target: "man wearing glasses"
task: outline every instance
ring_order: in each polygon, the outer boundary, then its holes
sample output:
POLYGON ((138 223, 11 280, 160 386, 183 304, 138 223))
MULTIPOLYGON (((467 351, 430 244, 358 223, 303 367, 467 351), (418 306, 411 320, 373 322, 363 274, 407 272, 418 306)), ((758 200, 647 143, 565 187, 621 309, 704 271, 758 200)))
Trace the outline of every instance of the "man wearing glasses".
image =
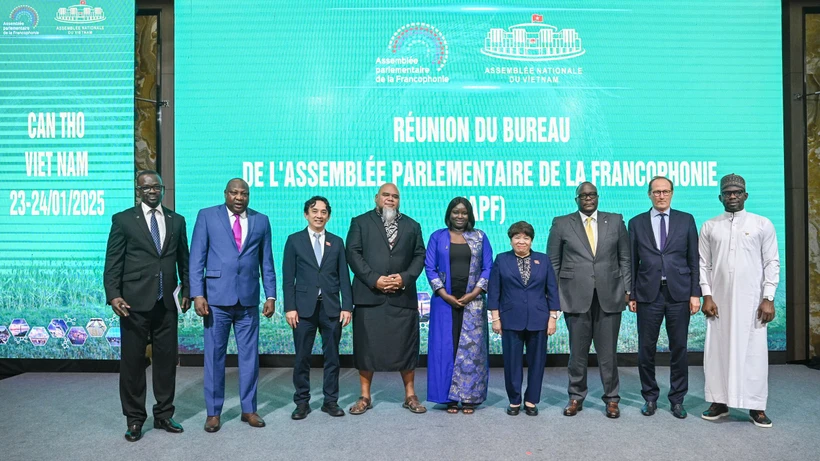
POLYGON ((597 187, 585 181, 576 190, 577 212, 555 218, 549 233, 547 252, 558 278, 560 306, 565 315, 570 344, 568 402, 564 410, 564 416, 573 416, 582 410, 587 393, 587 366, 590 346, 594 340, 604 392, 603 399, 606 404, 606 415, 610 418, 619 418, 619 380, 616 351, 622 313, 628 300, 631 281, 629 238, 621 214, 599 212, 597 187))
POLYGON ((745 180, 740 176, 731 174, 721 178, 719 199, 724 207, 725 212, 702 225, 699 244, 700 266, 700 283, 704 300, 702 310, 708 319, 704 353, 705 400, 712 405, 701 415, 704 420, 715 420, 729 415, 729 407, 749 409, 750 418, 757 427, 771 427, 772 423, 765 413, 768 393, 768 359, 767 326, 775 316, 773 300, 779 280, 780 261, 774 226, 769 219, 746 211, 744 207, 748 197, 745 180))
POLYGON ((142 427, 147 417, 145 406, 146 395, 145 354, 148 337, 152 337, 153 365, 153 389, 157 403, 153 406, 154 428, 173 433, 182 433, 184 428, 172 419, 174 412, 175 377, 177 362, 177 307, 172 293, 181 282, 182 312, 187 311, 190 305, 188 279, 189 251, 184 217, 161 205, 165 190, 158 172, 146 170, 137 175, 137 194, 140 198, 140 204, 114 215, 108 241, 104 273, 104 286, 108 303, 120 318, 121 336, 120 394, 123 413, 127 420, 126 440, 134 442, 142 438, 142 427))
POLYGON ((688 390, 687 342, 690 317, 700 310, 700 294, 698 262, 698 234, 693 215, 670 208, 675 186, 666 177, 655 177, 650 181, 648 195, 652 203, 651 209, 632 218, 628 225, 632 256, 632 286, 629 306, 631 312, 637 312, 637 323, 639 339, 638 366, 642 388, 641 392, 645 402, 640 412, 646 416, 652 416, 656 412, 659 389, 655 376, 655 358, 661 325, 665 318, 670 352, 670 390, 668 396, 673 416, 682 420, 688 415, 682 403, 688 390))

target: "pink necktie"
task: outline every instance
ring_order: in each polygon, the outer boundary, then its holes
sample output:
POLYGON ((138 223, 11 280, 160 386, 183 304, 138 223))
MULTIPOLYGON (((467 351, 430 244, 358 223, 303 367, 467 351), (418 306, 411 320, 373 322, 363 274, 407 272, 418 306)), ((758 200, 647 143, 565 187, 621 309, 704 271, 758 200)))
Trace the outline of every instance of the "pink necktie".
POLYGON ((241 253, 242 245, 242 231, 240 221, 240 217, 238 214, 234 214, 235 220, 233 227, 233 235, 237 248, 241 253))

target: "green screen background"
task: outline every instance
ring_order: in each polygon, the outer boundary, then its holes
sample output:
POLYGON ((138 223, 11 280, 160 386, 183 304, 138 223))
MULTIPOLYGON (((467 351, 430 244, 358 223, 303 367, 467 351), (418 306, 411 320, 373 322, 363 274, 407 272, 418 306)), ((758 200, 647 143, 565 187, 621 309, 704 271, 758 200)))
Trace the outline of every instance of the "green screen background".
MULTIPOLYGON (((401 2, 330 2, 281 0, 276 2, 181 0, 175 3, 176 32, 176 209, 188 219, 190 233, 198 209, 223 202, 222 191, 229 178, 243 175, 243 162, 267 162, 326 161, 385 162, 402 161, 483 160, 561 161, 561 186, 539 186, 535 167, 535 186, 436 187, 400 184, 402 211, 420 222, 425 238, 441 226, 448 201, 456 195, 503 198, 504 217, 480 216, 476 226, 487 232, 496 252, 509 250, 506 228, 513 222, 524 219, 536 227, 535 249, 543 252, 552 217, 574 211, 574 186, 566 184, 564 161, 645 161, 716 162, 716 179, 732 171, 745 176, 750 194, 747 209, 772 219, 778 233, 782 264, 785 250, 782 103, 781 13, 779 1, 746 2, 740 10, 735 2, 696 0, 682 2, 592 1, 559 5, 522 1, 475 5, 427 1, 401 2), (393 117, 416 116, 494 117, 570 117, 572 134, 567 143, 396 143, 393 139, 393 117), (488 31, 529 22, 533 14, 543 15, 543 23, 578 32, 585 54, 574 58, 543 63, 502 60, 481 53, 488 31), (448 83, 402 84, 376 82, 376 59, 397 56, 419 58, 420 66, 442 57, 437 39, 447 46, 446 61, 429 75, 450 78, 448 83), (582 73, 560 75, 557 82, 527 84, 487 72, 487 68, 582 68, 582 73), (438 35, 418 34, 391 53, 392 36, 411 23, 431 24, 438 35)), ((0 337, 14 325, 29 327, 0 345, 0 357, 118 359, 118 321, 104 302, 102 268, 111 215, 133 204, 133 83, 134 3, 96 0, 90 6, 103 8, 106 19, 77 36, 55 19, 58 9, 74 2, 31 1, 37 20, 11 6, 2 6, 0 21, 25 26, 36 35, 0 35, 0 201, 0 337), (34 191, 104 190, 104 211, 95 215, 14 214, 13 196, 24 190, 30 202, 34 191), (25 151, 88 150, 88 176, 65 178, 27 176, 25 151), (84 139, 63 139, 51 139, 29 139, 27 124, 29 112, 83 111, 86 118, 84 139), (87 340, 76 346, 57 330, 82 329, 87 340), (34 345, 45 330, 46 344, 34 345)), ((252 187, 251 207, 271 216, 277 273, 286 236, 303 228, 302 203, 315 193, 329 197, 334 211, 328 230, 345 237, 350 219, 372 207, 376 187, 285 187, 282 173, 277 171, 278 186, 252 187)), ((601 210, 632 217, 650 207, 645 185, 599 186, 601 210)), ((677 185, 673 207, 694 214, 698 225, 721 212, 717 187, 677 185)), ((260 353, 293 353, 292 336, 278 302, 275 318, 262 321, 260 353)), ((201 320, 191 311, 179 320, 181 352, 198 353, 202 350, 201 320)), ((780 314, 769 328, 769 349, 785 350, 785 274, 782 270, 776 305, 780 314)), ((618 350, 636 352, 635 315, 625 312, 618 350)), ((702 350, 705 331, 702 315, 696 315, 690 329, 690 350, 702 350)), ((551 353, 568 353, 566 329, 562 321, 548 345, 551 353)), ((351 353, 349 327, 343 335, 343 353, 351 353)), ((500 338, 491 334, 492 353, 500 353, 500 338)), ((418 280, 419 292, 430 292, 424 274, 418 280)), ((426 352, 426 323, 422 323, 422 353, 426 352)), ((663 332, 658 349, 667 348, 663 332)))
POLYGON ((19 337, 12 337, 0 346, 0 357, 32 358, 119 359, 119 322, 105 302, 101 278, 111 215, 133 204, 134 144, 134 2, 130 0, 89 0, 82 6, 79 0, 53 1, 30 0, 23 3, 0 2, 0 18, 4 31, 0 38, 0 213, 0 344, 4 329, 23 325, 19 337), (57 151, 88 151, 88 176, 58 177, 57 151), (29 138, 28 114, 56 113, 56 138, 29 138), (29 176, 26 168, 26 151, 53 151, 51 176, 29 176), (84 112, 85 129, 83 138, 62 138, 59 112, 84 112), (77 208, 59 203, 56 216, 50 200, 54 193, 72 195, 72 191, 103 191, 94 204, 83 199, 77 208), (94 22, 59 22, 60 9, 74 6, 81 12, 85 8, 101 8, 105 19, 94 22), (49 198, 34 205, 34 192, 49 198), (20 192, 24 192, 28 206, 21 210, 20 192), (12 27, 28 34, 9 34, 12 27), (73 328, 75 341, 68 340, 73 328))
MULTIPOLYGON (((745 176, 750 194, 747 210, 769 217, 777 228, 782 262, 785 248, 783 166, 781 15, 779 1, 755 1, 738 10, 736 2, 707 0, 675 2, 591 1, 566 4, 520 1, 476 5, 436 1, 390 2, 285 0, 276 2, 183 0, 176 3, 176 122, 177 210, 193 222, 199 209, 224 202, 222 192, 230 177, 243 177, 243 162, 264 162, 264 187, 252 187, 250 207, 271 216, 277 273, 286 236, 305 227, 302 205, 314 193, 328 197, 334 210, 328 230, 345 237, 351 218, 371 208, 376 187, 285 187, 281 171, 277 173, 278 187, 270 187, 267 164, 289 161, 387 161, 395 161, 478 160, 560 160, 563 175, 564 161, 716 161, 715 179, 732 172, 745 176), (395 143, 393 136, 393 117, 416 116, 510 117, 515 116, 571 117, 572 137, 568 143, 395 143), (585 48, 583 56, 544 64, 502 60, 480 53, 489 30, 529 22, 534 13, 559 29, 575 29, 585 48), (392 84, 376 82, 377 57, 410 56, 424 63, 440 58, 436 40, 423 36, 391 54, 391 37, 405 25, 422 22, 436 28, 448 49, 443 69, 432 68, 430 75, 450 77, 446 84, 392 84), (582 74, 560 75, 558 82, 523 84, 485 72, 488 67, 582 67, 582 74)), ((539 187, 537 180, 532 187, 435 187, 398 184, 402 197, 401 210, 421 223, 425 238, 442 226, 446 205, 455 195, 504 197, 505 219, 478 221, 477 227, 487 232, 496 252, 509 250, 506 227, 522 219, 535 227, 534 249, 544 251, 552 217, 574 211, 574 186, 539 187)), ((698 225, 721 212, 717 186, 677 186, 673 207, 694 214, 698 225)), ((599 186, 601 210, 620 213, 627 219, 650 208, 645 186, 599 186)), ((273 321, 262 320, 260 347, 262 353, 293 353, 292 335, 284 320, 280 297, 273 321)), ((184 352, 202 351, 201 321, 189 312, 179 337, 184 352)), ((635 315, 625 312, 618 350, 635 353, 637 345, 635 315)), ((785 350, 784 314, 769 326, 770 350, 785 350)), ((705 331, 703 315, 696 315, 690 330, 690 350, 702 350, 705 331)), ((566 328, 560 321, 558 333, 549 340, 549 352, 568 352, 566 328)), ((776 304, 782 314, 786 274, 782 271, 776 304)), ((351 353, 350 328, 343 335, 343 353, 351 353)), ((500 353, 500 337, 491 334, 492 353, 500 353)), ((417 282, 419 291, 431 291, 423 274, 417 282)), ((426 352, 426 324, 422 322, 422 353, 426 352)), ((659 348, 666 349, 664 332, 659 348)))

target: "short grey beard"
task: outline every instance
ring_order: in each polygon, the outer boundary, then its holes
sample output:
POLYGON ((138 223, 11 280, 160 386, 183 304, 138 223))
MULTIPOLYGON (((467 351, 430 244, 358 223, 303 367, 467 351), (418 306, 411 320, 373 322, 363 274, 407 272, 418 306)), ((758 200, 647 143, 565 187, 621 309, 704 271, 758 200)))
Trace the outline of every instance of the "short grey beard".
POLYGON ((398 213, 396 209, 395 208, 383 207, 382 209, 382 213, 384 220, 387 224, 390 224, 396 220, 398 213))

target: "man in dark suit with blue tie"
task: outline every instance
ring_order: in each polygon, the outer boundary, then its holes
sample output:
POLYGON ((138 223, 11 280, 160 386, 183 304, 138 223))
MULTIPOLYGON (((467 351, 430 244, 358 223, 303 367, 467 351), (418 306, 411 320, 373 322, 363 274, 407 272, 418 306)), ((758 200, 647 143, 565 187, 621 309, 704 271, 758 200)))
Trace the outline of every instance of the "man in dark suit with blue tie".
POLYGON ((147 416, 145 407, 146 393, 145 354, 148 337, 152 339, 153 365, 153 390, 157 402, 153 407, 154 427, 173 433, 183 433, 183 427, 173 420, 176 366, 177 362, 177 309, 173 294, 177 284, 181 284, 181 309, 184 313, 189 308, 188 285, 188 248, 185 218, 161 205, 165 189, 158 172, 146 170, 137 175, 137 188, 140 204, 114 215, 107 245, 104 275, 105 298, 120 319, 121 332, 120 393, 123 413, 127 419, 126 441, 135 442, 142 438, 142 426, 147 416))
POLYGON ((687 213, 670 209, 675 186, 666 177, 655 177, 650 181, 648 195, 653 205, 651 209, 632 218, 628 225, 632 255, 632 286, 630 300, 630 310, 637 313, 639 341, 639 371, 645 403, 641 410, 642 414, 650 416, 656 412, 659 389, 655 375, 655 357, 661 324, 665 318, 670 351, 670 390, 668 396, 674 416, 680 419, 686 418, 687 414, 683 402, 688 389, 687 341, 690 316, 698 312, 700 305, 698 234, 693 216, 687 213))
POLYGON ((321 332, 324 359, 324 378, 322 411, 336 417, 344 416, 344 411, 338 406, 339 382, 339 346, 342 330, 350 323, 352 316, 352 296, 350 279, 343 239, 325 230, 331 215, 331 208, 328 200, 320 196, 314 196, 304 203, 304 215, 309 227, 289 236, 284 247, 283 264, 283 292, 287 323, 293 328, 295 352, 295 361, 293 379, 295 389, 294 400, 296 407, 291 416, 295 420, 304 419, 310 411, 310 359, 317 329, 321 332))
POLYGON ((265 422, 257 413, 258 353, 260 285, 260 274, 266 298, 262 315, 273 316, 276 286, 271 240, 271 226, 267 216, 248 208, 249 186, 244 180, 236 178, 229 181, 224 192, 225 204, 199 210, 193 233, 190 257, 190 287, 196 313, 204 318, 204 385, 207 414, 205 432, 217 432, 221 426, 220 417, 224 401, 225 363, 228 339, 233 325, 238 352, 240 397, 242 413, 241 420, 254 427, 264 427, 265 422))

